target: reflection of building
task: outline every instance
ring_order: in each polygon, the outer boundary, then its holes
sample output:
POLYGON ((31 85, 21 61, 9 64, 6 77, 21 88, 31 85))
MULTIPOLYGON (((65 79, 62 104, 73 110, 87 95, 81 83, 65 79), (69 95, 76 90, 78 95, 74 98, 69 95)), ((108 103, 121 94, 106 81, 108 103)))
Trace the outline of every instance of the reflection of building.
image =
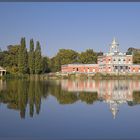
POLYGON ((126 103, 130 101, 133 101, 133 91, 139 91, 140 89, 140 81, 124 80, 111 80, 107 81, 105 80, 99 81, 89 80, 85 81, 73 80, 75 81, 69 80, 62 80, 61 83, 62 89, 65 90, 72 92, 97 92, 98 94, 98 99, 107 103, 108 104, 109 104, 110 109, 113 115, 113 117, 114 119, 116 115, 119 110, 118 108, 120 104, 126 103))
POLYGON ((101 56, 98 57, 98 61, 97 64, 74 64, 62 65, 61 70, 64 73, 94 73, 98 72, 103 73, 136 73, 140 73, 140 65, 135 65, 133 64, 132 55, 128 55, 125 53, 121 53, 119 50, 119 45, 115 39, 116 38, 114 38, 110 46, 110 50, 109 53, 105 53, 101 56))
POLYGON ((2 76, 6 74, 6 70, 0 66, 0 76, 2 76))

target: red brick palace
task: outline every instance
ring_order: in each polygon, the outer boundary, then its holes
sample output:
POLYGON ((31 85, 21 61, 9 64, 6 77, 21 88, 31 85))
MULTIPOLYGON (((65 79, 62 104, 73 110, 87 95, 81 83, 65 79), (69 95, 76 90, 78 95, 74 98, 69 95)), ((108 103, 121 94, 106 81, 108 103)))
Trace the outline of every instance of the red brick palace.
POLYGON ((133 57, 132 55, 128 55, 119 51, 119 45, 115 39, 116 38, 114 38, 110 46, 110 48, 109 53, 105 53, 101 56, 98 56, 97 64, 72 64, 62 65, 61 68, 61 72, 64 73, 98 73, 96 72, 105 73, 140 73, 140 65, 137 65, 133 64, 133 57))

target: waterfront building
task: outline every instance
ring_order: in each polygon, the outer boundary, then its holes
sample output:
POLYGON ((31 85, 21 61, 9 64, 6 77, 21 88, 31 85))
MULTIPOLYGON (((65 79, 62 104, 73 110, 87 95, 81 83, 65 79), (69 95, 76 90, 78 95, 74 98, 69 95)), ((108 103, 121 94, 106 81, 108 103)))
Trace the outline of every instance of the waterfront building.
POLYGON ((108 53, 104 53, 102 56, 98 56, 97 63, 98 64, 72 64, 62 65, 61 68, 61 72, 64 73, 98 73, 96 72, 105 73, 124 73, 140 73, 140 65, 137 65, 133 64, 133 55, 129 55, 125 53, 120 52, 119 48, 119 44, 116 40, 115 37, 110 45, 110 48, 108 53))

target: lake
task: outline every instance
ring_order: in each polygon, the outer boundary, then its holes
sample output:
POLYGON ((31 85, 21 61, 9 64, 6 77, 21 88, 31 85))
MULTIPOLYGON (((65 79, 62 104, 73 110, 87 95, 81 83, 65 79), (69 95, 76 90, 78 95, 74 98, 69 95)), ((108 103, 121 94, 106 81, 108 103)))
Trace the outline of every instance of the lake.
POLYGON ((4 137, 5 138, 11 137, 14 138, 34 138, 57 139, 121 139, 140 139, 140 80, 96 80, 98 81, 90 80, 60 80, 42 81, 14 80, 2 81, 1 79, 0 84, 0 138, 4 137))

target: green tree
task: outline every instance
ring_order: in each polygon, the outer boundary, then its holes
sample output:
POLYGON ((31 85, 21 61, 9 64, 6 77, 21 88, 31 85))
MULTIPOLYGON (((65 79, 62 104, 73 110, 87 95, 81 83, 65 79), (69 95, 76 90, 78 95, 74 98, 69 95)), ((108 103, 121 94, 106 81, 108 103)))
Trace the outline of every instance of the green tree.
POLYGON ((41 51, 41 47, 39 42, 38 40, 36 44, 35 55, 35 74, 40 74, 42 69, 42 62, 41 51))
POLYGON ((79 56, 79 62, 86 64, 98 63, 97 62, 97 53, 95 52, 91 49, 87 49, 86 51, 81 53, 79 56))
POLYGON ((132 48, 132 47, 128 49, 126 53, 128 55, 133 55, 133 63, 136 64, 140 64, 140 49, 134 48, 132 48))
POLYGON ((78 61, 78 53, 76 51, 69 49, 60 49, 56 56, 52 58, 51 59, 51 64, 52 62, 51 69, 53 71, 60 71, 61 67, 61 65, 73 63, 77 63, 78 61))
POLYGON ((50 61, 48 57, 42 57, 42 73, 46 73, 50 72, 49 65, 50 65, 50 61))
POLYGON ((18 60, 17 56, 19 47, 19 45, 9 45, 8 47, 7 45, 7 50, 2 52, 0 52, 0 66, 2 66, 7 69, 8 72, 13 73, 17 73, 18 71, 18 60))
POLYGON ((34 74, 35 64, 35 60, 34 62, 35 57, 34 50, 34 42, 32 38, 30 41, 30 47, 28 59, 29 64, 28 62, 29 66, 29 70, 30 74, 34 74))
POLYGON ((19 48, 18 55, 18 65, 19 73, 23 74, 27 73, 28 67, 28 56, 26 47, 26 43, 25 38, 21 38, 21 44, 19 48))
POLYGON ((135 51, 133 54, 133 63, 136 64, 140 64, 140 51, 135 51))

